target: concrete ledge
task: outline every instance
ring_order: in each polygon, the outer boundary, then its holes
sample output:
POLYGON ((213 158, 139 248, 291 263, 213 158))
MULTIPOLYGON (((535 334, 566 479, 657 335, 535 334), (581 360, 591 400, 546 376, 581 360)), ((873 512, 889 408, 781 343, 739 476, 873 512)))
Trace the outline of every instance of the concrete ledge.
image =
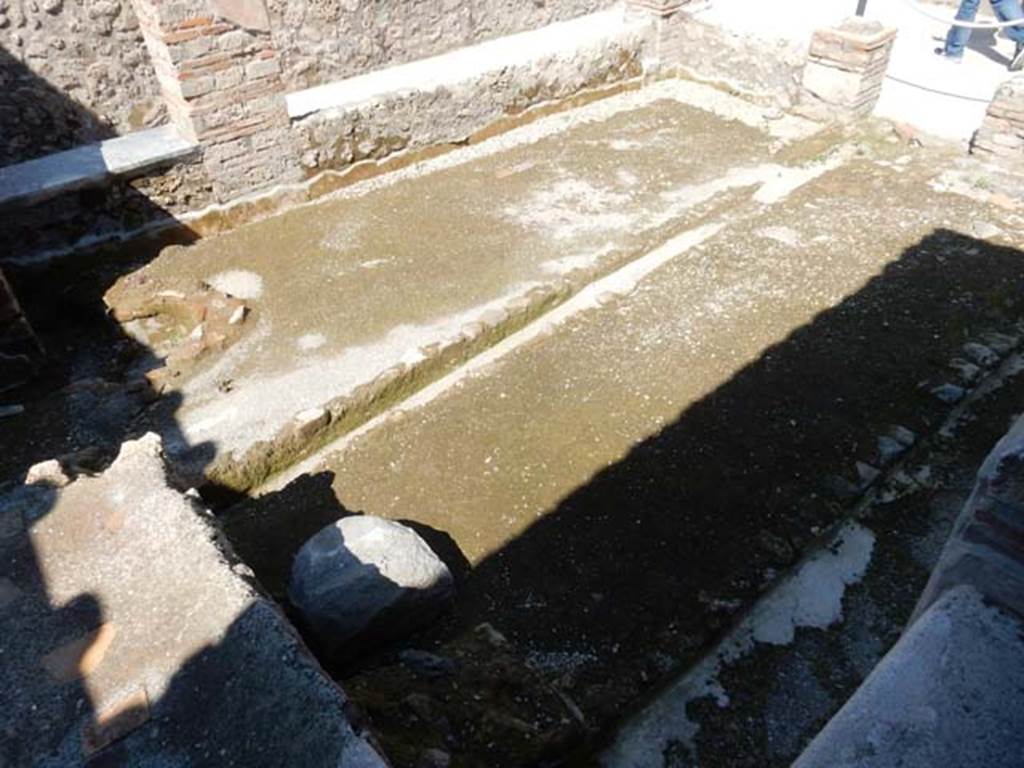
POLYGON ((413 92, 430 91, 471 81, 490 71, 525 66, 551 56, 572 56, 578 51, 601 41, 621 37, 625 27, 622 9, 618 8, 584 16, 570 21, 556 23, 540 29, 511 35, 428 58, 289 94, 286 99, 289 116, 295 120, 326 109, 338 108, 349 109, 397 95, 413 92))
POLYGON ((134 133, 9 166, 0 168, 0 208, 31 204, 80 188, 102 184, 111 178, 127 177, 188 156, 197 151, 198 147, 182 138, 173 126, 169 125, 134 133))
POLYGON ((363 78, 336 91, 322 91, 316 100, 290 101, 295 113, 318 110, 292 122, 302 166, 309 176, 324 170, 340 170, 367 159, 377 160, 401 152, 463 144, 486 131, 501 131, 499 126, 541 105, 554 104, 586 93, 597 94, 612 85, 640 80, 647 26, 640 23, 623 24, 619 13, 596 14, 581 21, 552 25, 540 31, 508 38, 406 67, 363 78), (487 46, 487 56, 478 51, 487 46))
POLYGON ((1017 766, 1024 751, 1024 708, 1020 702, 1024 683, 1024 626, 1018 618, 989 604, 972 588, 959 586, 931 605, 872 672, 865 682, 795 762, 796 768, 880 768, 897 765, 915 768, 938 766, 1017 766))

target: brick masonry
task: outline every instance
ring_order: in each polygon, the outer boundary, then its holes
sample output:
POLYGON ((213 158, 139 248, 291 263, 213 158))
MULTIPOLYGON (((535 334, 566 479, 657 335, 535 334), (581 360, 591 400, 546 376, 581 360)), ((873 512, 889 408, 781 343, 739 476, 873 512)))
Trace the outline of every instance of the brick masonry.
POLYGON ((646 50, 647 59, 646 64, 649 70, 676 63, 680 60, 683 53, 685 30, 689 17, 685 12, 694 0, 627 0, 626 7, 627 17, 649 23, 650 37, 646 50))
POLYGON ((894 29, 884 27, 880 23, 851 18, 834 27, 818 30, 814 33, 803 74, 798 111, 806 116, 820 120, 848 122, 870 115, 879 97, 896 33, 894 29))
POLYGON ((1024 418, 1018 418, 1010 430, 993 449, 979 470, 972 494, 959 514, 949 539, 914 612, 912 621, 921 615, 946 592, 960 586, 971 586, 987 599, 1024 617, 1024 418))
MULTIPOLYGON (((185 136, 203 145, 203 159, 215 198, 222 202, 275 183, 297 180, 300 176, 285 105, 279 54, 268 29, 242 27, 240 23, 215 14, 211 5, 203 0, 188 0, 167 4, 152 0, 133 0, 142 30, 171 119, 185 136)), ((251 23, 266 13, 261 0, 236 0, 227 11, 237 19, 251 23)))
POLYGON ((976 134, 972 143, 972 153, 982 155, 992 155, 1007 159, 1024 160, 1024 75, 1018 75, 1003 83, 995 94, 980 128, 976 134))

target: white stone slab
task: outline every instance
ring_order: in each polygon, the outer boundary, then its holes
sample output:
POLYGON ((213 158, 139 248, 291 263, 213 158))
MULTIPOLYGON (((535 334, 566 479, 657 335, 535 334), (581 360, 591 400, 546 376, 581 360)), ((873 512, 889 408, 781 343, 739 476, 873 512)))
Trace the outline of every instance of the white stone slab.
POLYGON ((109 178, 133 175, 164 163, 186 157, 199 148, 183 138, 173 126, 167 125, 126 135, 0 168, 0 207, 16 204, 31 204, 73 190, 102 183, 109 178))

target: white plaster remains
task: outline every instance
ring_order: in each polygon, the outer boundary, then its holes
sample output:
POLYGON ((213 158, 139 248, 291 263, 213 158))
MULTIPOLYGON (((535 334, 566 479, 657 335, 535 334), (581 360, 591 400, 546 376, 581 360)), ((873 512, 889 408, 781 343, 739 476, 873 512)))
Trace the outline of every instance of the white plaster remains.
POLYGON ((246 270, 228 270, 214 275, 206 279, 207 283, 218 291, 239 299, 250 300, 258 299, 263 294, 263 279, 259 274, 246 270))
POLYGON ((758 602, 742 622, 707 656, 662 694, 645 710, 628 722, 611 746, 601 757, 601 764, 607 768, 632 768, 663 765, 665 751, 673 742, 692 748, 700 726, 688 716, 687 707, 692 701, 711 696, 721 708, 729 705, 729 696, 718 680, 721 669, 753 651, 758 643, 781 645, 792 643, 798 627, 825 628, 842 619, 842 600, 846 587, 861 580, 871 559, 875 538, 873 533, 857 523, 847 521, 829 542, 810 557, 792 574, 758 602))

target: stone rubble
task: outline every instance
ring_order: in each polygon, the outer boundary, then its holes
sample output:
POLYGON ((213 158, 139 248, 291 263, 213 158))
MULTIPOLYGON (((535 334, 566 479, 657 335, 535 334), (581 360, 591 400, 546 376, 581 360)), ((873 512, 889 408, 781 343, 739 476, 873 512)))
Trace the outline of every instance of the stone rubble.
POLYGON ((305 543, 295 557, 288 593, 290 602, 295 607, 326 658, 341 661, 378 643, 400 638, 434 618, 446 608, 454 596, 454 581, 449 569, 414 530, 398 522, 367 516, 350 516, 325 527, 305 543))

